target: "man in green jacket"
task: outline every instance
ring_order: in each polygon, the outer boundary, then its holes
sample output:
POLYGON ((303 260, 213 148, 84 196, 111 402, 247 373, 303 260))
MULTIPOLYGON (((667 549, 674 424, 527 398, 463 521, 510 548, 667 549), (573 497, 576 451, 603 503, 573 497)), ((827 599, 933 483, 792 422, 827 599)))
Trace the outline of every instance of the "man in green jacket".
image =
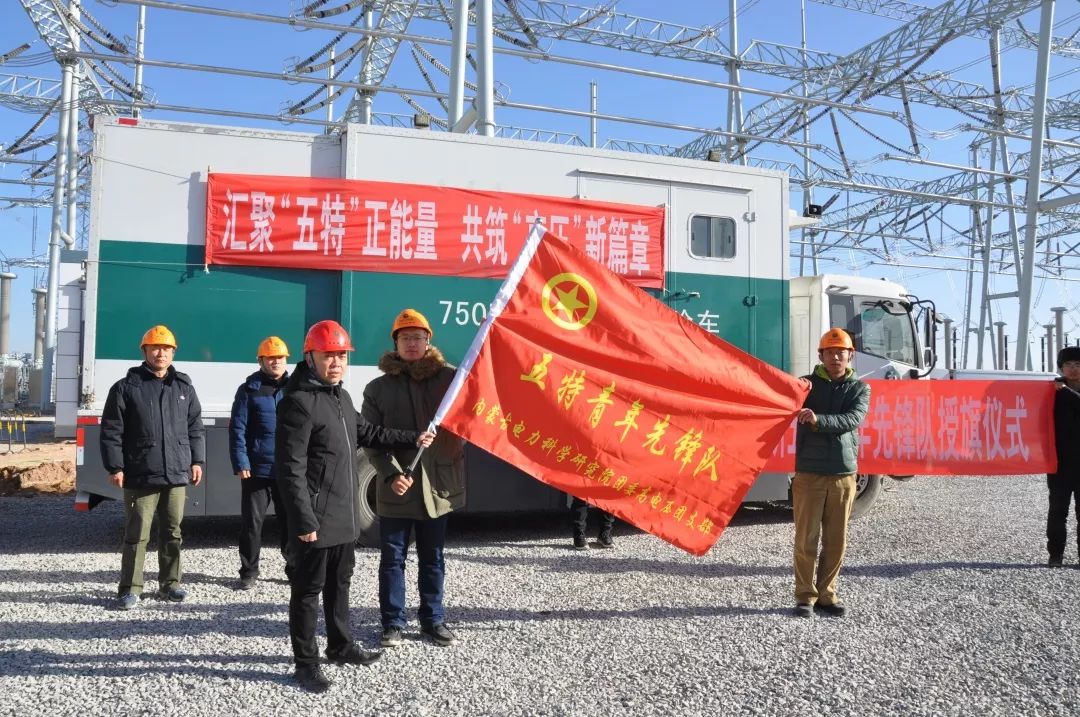
MULTIPOLYGON (((414 476, 404 474, 416 454, 416 449, 399 447, 392 449, 364 448, 376 473, 376 509, 379 517, 381 552, 379 572, 379 595, 382 629, 381 646, 393 647, 401 644, 406 623, 404 567, 411 533, 415 535, 418 560, 419 616, 422 634, 439 646, 449 646, 456 639, 445 623, 443 601, 445 536, 449 513, 465 505, 464 442, 448 432, 441 432, 422 455, 414 476)), ((370 422, 393 429, 422 431, 428 426, 456 372, 431 343, 432 329, 424 316, 411 308, 398 314, 391 331, 395 349, 384 354, 378 364, 384 375, 370 382, 365 390, 361 416, 370 422)))
POLYGON ((844 330, 835 327, 823 335, 819 344, 819 363, 812 374, 803 378, 810 386, 810 391, 797 417, 796 472, 791 486, 795 523, 794 568, 796 605, 794 615, 810 618, 813 610, 835 617, 842 617, 846 612, 837 595, 836 586, 846 547, 848 521, 855 496, 859 437, 858 428, 868 411, 870 388, 856 377, 850 365, 854 352, 852 340, 844 330))

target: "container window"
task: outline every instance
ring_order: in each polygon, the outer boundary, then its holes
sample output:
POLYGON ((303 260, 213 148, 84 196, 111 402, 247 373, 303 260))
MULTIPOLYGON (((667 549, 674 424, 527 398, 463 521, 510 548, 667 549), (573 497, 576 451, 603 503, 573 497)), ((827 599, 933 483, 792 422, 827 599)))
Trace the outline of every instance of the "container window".
POLYGON ((732 259, 736 254, 736 224, 732 218, 696 215, 691 218, 691 232, 690 247, 691 255, 702 258, 732 259))

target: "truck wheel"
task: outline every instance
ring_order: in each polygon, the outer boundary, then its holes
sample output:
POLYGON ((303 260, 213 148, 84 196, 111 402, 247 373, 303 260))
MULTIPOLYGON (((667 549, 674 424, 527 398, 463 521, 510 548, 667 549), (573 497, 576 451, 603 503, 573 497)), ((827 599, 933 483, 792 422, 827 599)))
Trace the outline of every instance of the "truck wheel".
POLYGON ((376 484, 377 474, 364 453, 360 450, 358 459, 359 473, 358 508, 357 512, 359 536, 356 542, 358 546, 367 547, 377 547, 379 543, 379 528, 378 517, 375 511, 376 501, 376 484))
POLYGON ((876 475, 857 474, 856 479, 856 495, 851 514, 851 519, 859 518, 869 511, 871 507, 876 501, 882 489, 882 476, 876 475))

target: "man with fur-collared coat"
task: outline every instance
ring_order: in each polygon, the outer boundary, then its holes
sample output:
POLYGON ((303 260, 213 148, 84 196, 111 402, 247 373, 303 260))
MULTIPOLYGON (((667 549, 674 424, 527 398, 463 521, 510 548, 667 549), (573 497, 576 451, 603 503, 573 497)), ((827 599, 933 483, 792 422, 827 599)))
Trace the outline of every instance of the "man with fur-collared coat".
MULTIPOLYGON (((448 514, 465 506, 464 441, 446 432, 438 434, 430 448, 424 451, 414 477, 404 473, 416 454, 415 448, 364 449, 377 473, 377 510, 380 520, 381 559, 379 573, 379 591, 383 647, 400 646, 407 621, 405 606, 404 565, 411 533, 415 535, 418 560, 419 618, 422 634, 441 647, 451 645, 456 638, 447 627, 443 602, 445 568, 443 556, 448 514)), ((432 331, 426 317, 411 308, 399 313, 390 332, 396 349, 385 353, 378 364, 384 375, 367 384, 361 415, 370 422, 389 428, 420 431, 426 429, 454 377, 455 370, 431 343, 432 331)))

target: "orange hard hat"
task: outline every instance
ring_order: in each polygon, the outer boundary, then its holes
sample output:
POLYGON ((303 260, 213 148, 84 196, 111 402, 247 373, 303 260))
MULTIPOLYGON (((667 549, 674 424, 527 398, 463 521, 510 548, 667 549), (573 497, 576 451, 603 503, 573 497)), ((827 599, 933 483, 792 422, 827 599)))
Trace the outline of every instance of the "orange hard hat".
POLYGON ((818 348, 818 351, 829 348, 841 348, 854 350, 854 346, 850 335, 842 329, 838 328, 832 328, 821 337, 818 348))
POLYGON ((161 345, 177 348, 176 340, 172 332, 164 325, 157 325, 152 327, 144 333, 140 345, 140 349, 144 348, 148 345, 161 345))
POLYGON ((283 340, 276 336, 269 336, 260 343, 257 352, 257 358, 283 356, 288 358, 289 354, 287 346, 283 340))
POLYGON ((429 338, 433 336, 433 332, 429 323, 425 316, 414 309, 409 308, 404 310, 396 317, 392 327, 391 335, 392 339, 396 339, 396 333, 400 330, 407 328, 418 328, 428 331, 429 338))
POLYGON ((304 354, 313 351, 333 352, 354 350, 347 332, 338 322, 331 320, 324 320, 316 323, 310 327, 305 337, 303 348, 304 354))

